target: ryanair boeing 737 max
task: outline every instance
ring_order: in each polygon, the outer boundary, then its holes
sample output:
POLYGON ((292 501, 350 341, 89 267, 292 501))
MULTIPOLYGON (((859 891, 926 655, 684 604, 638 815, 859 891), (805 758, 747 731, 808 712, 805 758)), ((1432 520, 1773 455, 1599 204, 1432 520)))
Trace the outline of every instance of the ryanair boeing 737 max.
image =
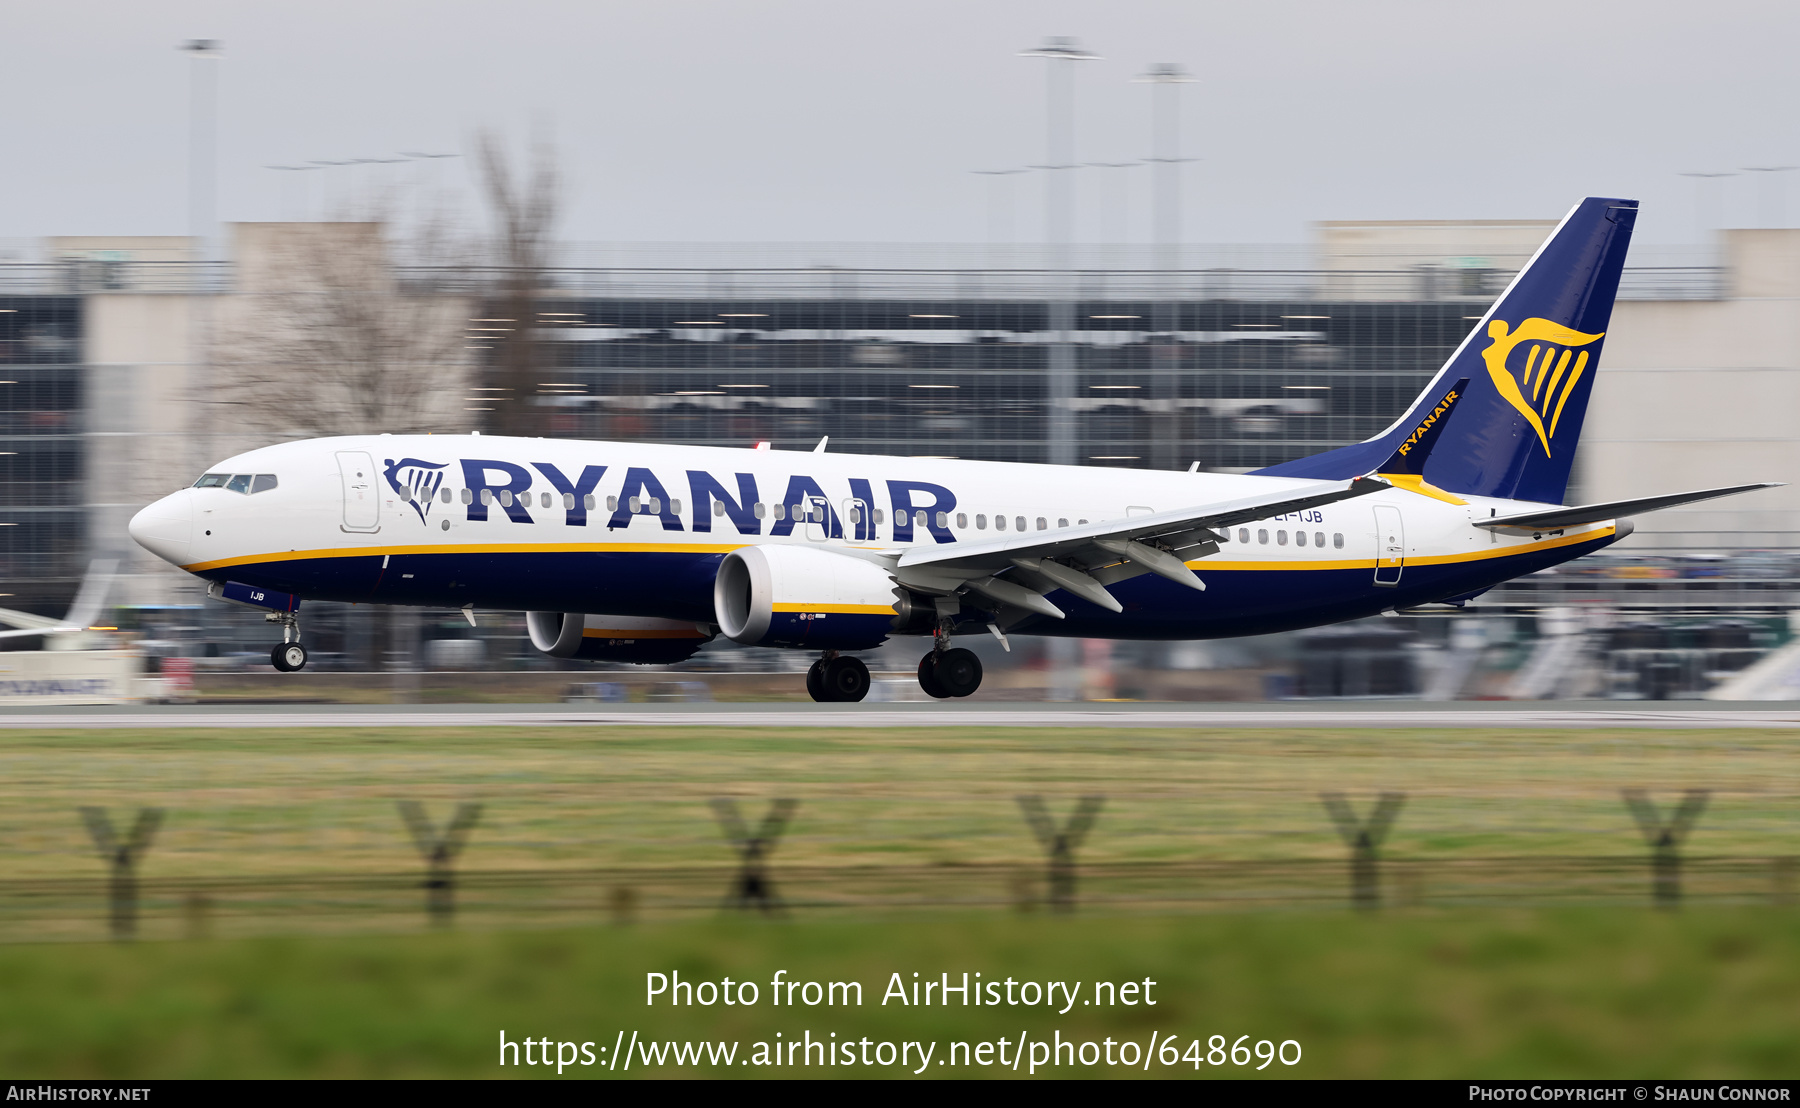
POLYGON ((264 609, 285 630, 272 662, 284 671, 306 664, 297 616, 303 599, 526 612, 532 644, 552 656, 661 664, 684 659, 717 634, 738 643, 820 652, 806 683, 817 701, 862 700, 870 678, 854 655, 896 635, 932 636, 918 678, 934 697, 969 696, 982 680, 977 656, 950 643, 957 634, 1033 634, 1166 640, 1247 635, 1327 624, 1432 602, 1462 602, 1501 582, 1591 553, 1630 533, 1630 514, 1768 486, 1764 483, 1573 508, 1562 503, 1637 210, 1635 201, 1589 198, 1574 207, 1402 418, 1374 439, 1249 474, 1180 473, 894 457, 472 436, 360 436, 297 441, 242 453, 136 515, 129 533, 150 552, 208 581, 211 596, 264 609))

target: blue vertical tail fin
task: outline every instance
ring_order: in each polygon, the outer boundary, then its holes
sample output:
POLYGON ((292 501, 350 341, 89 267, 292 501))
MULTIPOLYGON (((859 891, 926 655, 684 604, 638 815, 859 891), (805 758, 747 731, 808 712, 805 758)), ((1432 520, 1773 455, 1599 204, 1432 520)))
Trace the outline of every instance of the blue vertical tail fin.
POLYGON ((1406 413, 1384 432, 1367 441, 1260 470, 1261 475, 1343 479, 1370 472, 1391 456, 1438 403, 1447 384, 1466 377, 1471 381, 1425 463, 1424 481, 1451 492, 1558 504, 1564 496, 1637 212, 1637 201, 1589 197, 1575 205, 1406 413))

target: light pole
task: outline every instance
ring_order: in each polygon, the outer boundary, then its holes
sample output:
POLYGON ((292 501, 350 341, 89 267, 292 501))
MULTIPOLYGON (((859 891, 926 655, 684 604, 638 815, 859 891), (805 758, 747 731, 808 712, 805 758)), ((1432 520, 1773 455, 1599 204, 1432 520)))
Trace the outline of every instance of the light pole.
POLYGON ((1763 184, 1759 207, 1760 222, 1766 229, 1785 225, 1783 181, 1774 175, 1800 169, 1800 166, 1784 166, 1769 166, 1741 167, 1743 171, 1761 174, 1763 184))
POLYGON ((216 118, 217 62, 222 54, 222 42, 212 39, 192 39, 177 47, 190 57, 190 144, 188 233, 195 262, 212 260, 211 241, 214 233, 216 178, 216 118))
POLYGON ((1193 82, 1178 62, 1151 63, 1135 82, 1153 84, 1152 109, 1152 156, 1148 159, 1155 167, 1154 216, 1154 238, 1158 251, 1158 267, 1169 274, 1179 269, 1180 213, 1180 165, 1184 160, 1179 153, 1179 85, 1193 82))
MULTIPOLYGON (((1072 402, 1075 379, 1075 352, 1069 337, 1074 327, 1074 290, 1069 287, 1069 250, 1073 196, 1074 145, 1073 134, 1073 71, 1075 62, 1096 60, 1098 56, 1081 50, 1071 38, 1053 37, 1037 48, 1021 52, 1021 56, 1046 59, 1046 239, 1049 249, 1046 300, 1047 352, 1046 401, 1048 461, 1054 464, 1075 464, 1077 451, 1072 402)), ((1049 641, 1052 700, 1069 701, 1076 697, 1079 674, 1074 665, 1075 641, 1057 637, 1049 641)))
POLYGON ((1046 240, 1049 248, 1047 289, 1048 367, 1047 379, 1048 459, 1052 464, 1075 464, 1076 447, 1071 404, 1075 372, 1075 353, 1068 339, 1074 320, 1073 290, 1066 288, 1073 193, 1073 67, 1075 62, 1097 60, 1098 56, 1080 49, 1072 38, 1052 37, 1039 47, 1021 52, 1020 56, 1046 58, 1046 187, 1046 240))
MULTIPOLYGON (((1184 160, 1180 154, 1180 86, 1193 81, 1178 62, 1152 63, 1133 81, 1152 85, 1152 155, 1147 160, 1153 165, 1153 236, 1161 295, 1152 298, 1151 328, 1168 337, 1152 348, 1151 399, 1171 404, 1175 395, 1173 371, 1179 366, 1179 348, 1172 337, 1179 331, 1178 286, 1180 268, 1180 166, 1184 160)), ((1159 407, 1151 416, 1152 438, 1149 451, 1151 468, 1170 469, 1178 465, 1180 422, 1172 407, 1159 407)))
POLYGON ((1050 37, 1041 46, 1021 52, 1020 56, 1046 58, 1046 164, 1042 167, 1046 173, 1046 240, 1052 250, 1052 266, 1065 269, 1067 263, 1065 253, 1069 242, 1073 200, 1073 180, 1069 173, 1076 168, 1073 150, 1073 62, 1097 60, 1099 56, 1080 49, 1072 38, 1050 37))

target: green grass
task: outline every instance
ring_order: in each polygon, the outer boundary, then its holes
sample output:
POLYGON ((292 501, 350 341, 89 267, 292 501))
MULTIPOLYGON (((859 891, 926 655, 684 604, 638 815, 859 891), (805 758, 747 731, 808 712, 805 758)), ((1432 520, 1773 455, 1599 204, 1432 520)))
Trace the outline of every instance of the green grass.
POLYGON ((145 863, 146 878, 393 871, 415 864, 393 801, 417 798, 441 821, 458 800, 487 805, 463 863, 473 869, 700 865, 728 861, 706 802, 717 795, 742 797, 750 815, 776 795, 800 799, 799 815, 777 852, 783 865, 1036 864, 1037 850, 1013 802, 1018 793, 1043 793, 1059 817, 1085 792, 1105 793, 1107 806, 1082 852, 1086 862, 1339 857, 1341 847, 1317 800, 1320 790, 1346 790, 1361 809, 1382 788, 1409 793, 1386 852, 1395 859, 1454 859, 1474 854, 1638 856, 1643 847, 1618 791, 1645 786, 1666 805, 1685 787, 1710 788, 1714 796, 1691 844, 1697 853, 1768 857, 1800 855, 1800 770, 1792 731, 1239 730, 1233 731, 906 728, 871 731, 618 727, 322 730, 5 731, 0 745, 0 880, 99 872, 76 807, 107 806, 119 820, 143 804, 165 807, 169 817, 145 863))
MULTIPOLYGON (((11 1078, 553 1076, 549 1071, 497 1067, 498 1034, 610 1045, 619 1031, 654 1040, 711 1038, 741 1041, 745 1053, 781 1034, 902 1041, 974 1041, 1058 1034, 1075 1041, 1177 1035, 1179 1046, 1217 1034, 1302 1043, 1301 1065, 1270 1067, 1267 1077, 1793 1077, 1800 1033, 1800 921, 1791 910, 1742 908, 1664 914, 1630 909, 1405 912, 1358 917, 1336 912, 1074 919, 988 915, 894 922, 718 921, 543 932, 0 947, 0 1075, 11 1078), (1155 1008, 906 1008, 878 1003, 892 972, 1032 980, 1155 980, 1155 1008), (645 1007, 645 973, 675 970, 690 978, 764 982, 757 1007, 645 1007), (773 1009, 766 983, 778 968, 801 980, 859 980, 865 989, 861 1008, 773 1009)), ((900 1075, 900 1068, 761 1070, 737 1066, 734 1076, 900 1075)), ((931 1066, 932 1076, 1012 1076, 1010 1070, 931 1066)), ((1251 1071, 1201 1064, 1199 1074, 1241 1076, 1251 1071)), ((639 1066, 634 1071, 652 1077, 696 1072, 639 1066)), ((1061 1074, 1141 1073, 1063 1068, 1061 1074)), ((1191 1065, 1152 1076, 1193 1075, 1191 1065)), ((563 1079, 597 1074, 575 1066, 563 1079)))
POLYGON ((1793 731, 1190 730, 522 728, 0 732, 0 936, 16 939, 103 937, 102 869, 75 809, 99 804, 121 824, 141 805, 163 806, 169 817, 140 868, 150 894, 140 944, 15 942, 0 946, 0 1077, 506 1075, 494 1065, 498 1034, 608 1044, 621 1029, 656 1038, 772 1040, 775 1033, 940 1042, 1038 1035, 1143 1041, 1149 1034, 1300 1041, 1303 1076, 1792 1076, 1800 1018, 1800 921, 1793 909, 1750 905, 1789 896, 1800 843, 1800 779, 1793 731), (440 823, 459 800, 486 805, 461 865, 488 875, 539 873, 530 895, 472 881, 461 893, 466 931, 425 934, 416 877, 355 895, 311 879, 415 872, 420 863, 394 809, 396 799, 420 799, 440 823), (967 971, 1004 979, 1158 980, 1158 1006, 1116 1010, 906 1009, 876 1003, 889 973, 967 971), (1618 794, 1635 785, 1668 802, 1684 787, 1714 792, 1688 851, 1746 859, 1731 882, 1696 865, 1684 913, 1644 910, 1643 844, 1618 794), (713 918, 730 858, 706 802, 738 796, 752 820, 774 796, 802 802, 773 859, 776 882, 797 908, 783 923, 713 918), (1042 793, 1059 819, 1089 792, 1108 800, 1081 853, 1090 908, 1071 920, 1009 909, 1043 862, 1013 799, 1042 793), (694 977, 861 980, 869 1002, 857 1010, 671 1009, 642 1005, 645 972, 675 969, 694 977), (1317 801, 1320 790, 1346 790, 1361 809, 1383 788, 1409 794, 1385 853, 1388 894, 1405 908, 1366 918, 1343 913, 1343 848, 1317 801), (1230 900, 1104 899, 1106 875, 1213 896, 1229 871, 1271 875, 1276 886, 1309 865, 1309 900, 1276 890, 1277 911, 1220 911, 1230 900), (1611 907, 1552 907, 1535 889, 1563 856, 1617 858, 1617 867, 1557 871, 1574 895, 1604 879, 1611 907), (629 890, 639 924, 596 927, 629 890), (931 887, 956 883, 966 909, 928 906, 931 887), (211 878, 227 879, 203 910, 182 898, 211 878), (295 883, 236 895, 224 885, 280 877, 295 883), (1123 863, 1195 863, 1134 879, 1123 863), (1465 908, 1470 881, 1484 882, 1491 909, 1465 908), (1468 877, 1479 859, 1510 859, 1511 870, 1468 877))

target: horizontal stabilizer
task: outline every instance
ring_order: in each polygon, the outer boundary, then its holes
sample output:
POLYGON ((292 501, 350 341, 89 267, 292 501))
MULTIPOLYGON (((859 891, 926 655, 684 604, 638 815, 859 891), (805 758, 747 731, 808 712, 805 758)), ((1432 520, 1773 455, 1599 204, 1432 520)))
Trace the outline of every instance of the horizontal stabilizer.
POLYGON ((1650 511, 1761 489, 1782 486, 1785 482, 1762 482, 1750 484, 1588 505, 1561 507, 1475 521, 1476 526, 1492 530, 1545 530, 1605 521, 1650 511))

